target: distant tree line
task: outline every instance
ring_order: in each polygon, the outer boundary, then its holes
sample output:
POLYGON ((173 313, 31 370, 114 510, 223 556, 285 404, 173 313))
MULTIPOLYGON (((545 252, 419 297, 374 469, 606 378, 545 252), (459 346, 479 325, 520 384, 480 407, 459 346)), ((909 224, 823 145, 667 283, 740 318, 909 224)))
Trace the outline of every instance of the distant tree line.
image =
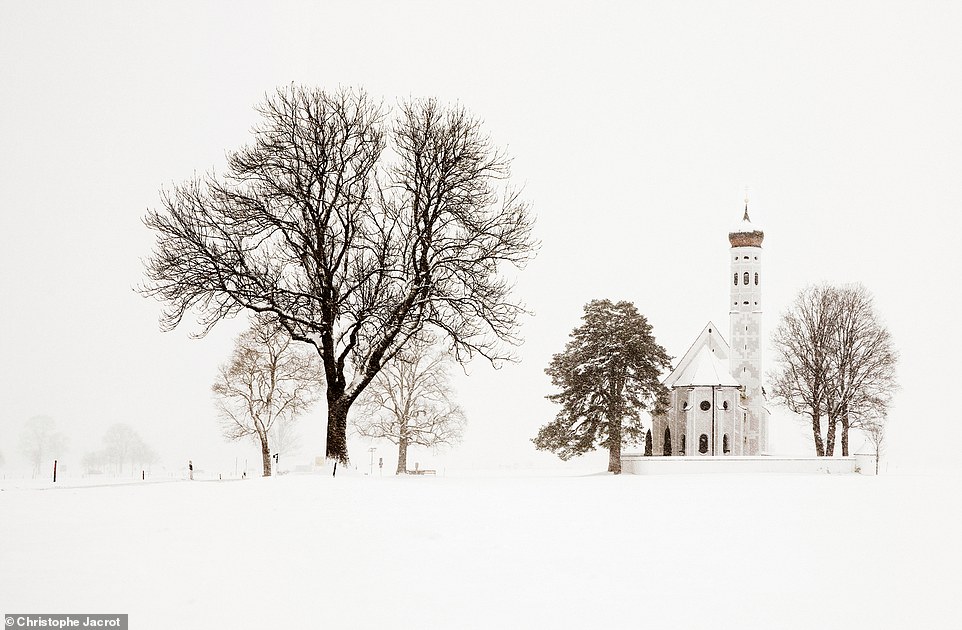
POLYGON ((86 474, 97 473, 111 473, 122 476, 126 467, 130 474, 134 475, 158 462, 159 458, 155 451, 145 443, 138 433, 128 425, 123 423, 116 423, 107 428, 103 437, 103 449, 86 453, 81 460, 81 464, 86 474))

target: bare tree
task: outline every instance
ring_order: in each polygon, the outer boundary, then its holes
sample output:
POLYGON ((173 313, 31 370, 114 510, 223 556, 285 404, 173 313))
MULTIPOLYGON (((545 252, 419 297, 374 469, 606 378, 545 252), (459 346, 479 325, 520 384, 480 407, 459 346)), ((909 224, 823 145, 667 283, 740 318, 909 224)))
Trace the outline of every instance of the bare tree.
MULTIPOLYGON (((832 323, 836 310, 829 286, 821 285, 806 288, 799 293, 792 305, 782 316, 773 334, 776 370, 772 377, 772 395, 794 413, 808 415, 811 423, 817 456, 826 456, 825 443, 822 436, 821 421, 827 405, 829 361, 832 323)), ((834 444, 834 425, 828 428, 829 444, 834 444)))
POLYGON ((387 362, 427 326, 445 334, 459 361, 478 354, 492 361, 510 357, 505 346, 518 342, 514 334, 523 308, 510 300, 510 284, 499 272, 505 263, 521 267, 533 255, 532 218, 516 193, 501 188, 509 175, 509 162, 483 132, 481 122, 459 107, 443 107, 433 100, 407 101, 389 130, 386 110, 361 91, 344 90, 334 93, 294 86, 279 90, 260 106, 261 122, 254 130, 253 144, 228 154, 227 175, 195 179, 162 194, 162 208, 148 213, 144 223, 157 233, 157 244, 146 264, 148 281, 142 292, 168 303, 161 324, 168 330, 176 327, 190 310, 198 311, 203 335, 220 320, 245 310, 272 313, 293 339, 311 344, 321 357, 327 385, 327 457, 347 462, 346 425, 351 405, 387 362), (384 156, 390 140, 392 163, 384 156))
POLYGON ((98 450, 85 453, 81 460, 81 464, 86 474, 99 474, 104 472, 109 458, 103 450, 98 450))
POLYGON ((807 415, 811 422, 817 456, 834 456, 838 425, 842 425, 842 455, 848 455, 848 433, 850 428, 885 413, 895 389, 895 366, 898 357, 889 334, 876 315, 871 296, 862 285, 834 286, 823 284, 802 290, 790 308, 784 313, 773 335, 776 369, 772 377, 774 397, 796 413, 807 415), (822 417, 826 424, 824 439, 822 433, 822 417))
POLYGON ((878 475, 879 471, 879 464, 881 455, 884 451, 885 435, 885 421, 884 417, 878 417, 871 419, 864 419, 858 427, 869 439, 873 446, 875 458, 875 474, 878 475))
POLYGON ((461 408, 453 400, 447 367, 450 357, 431 350, 430 345, 419 341, 404 352, 398 355, 382 369, 359 399, 357 413, 353 423, 358 434, 375 439, 386 439, 398 446, 398 461, 396 474, 407 474, 407 449, 413 445, 435 448, 460 443, 466 420, 461 408))
POLYGON ((841 423, 842 430, 841 443, 843 456, 849 456, 849 431, 852 426, 860 426, 865 423, 874 423, 876 419, 886 415, 892 396, 897 389, 895 369, 898 359, 889 331, 881 322, 875 310, 873 296, 860 283, 834 288, 833 292, 836 305, 836 318, 832 329, 829 378, 828 412, 831 419, 841 423))
POLYGON ((64 435, 56 430, 56 423, 52 418, 45 416, 34 416, 27 421, 21 434, 21 449, 31 463, 33 468, 32 473, 34 477, 40 474, 42 465, 49 459, 51 463, 53 459, 59 458, 66 450, 66 439, 64 435))
POLYGON ((148 446, 134 429, 125 423, 115 423, 106 430, 103 439, 104 446, 103 450, 97 453, 88 453, 84 458, 84 466, 90 470, 100 469, 108 462, 114 465, 117 475, 123 475, 124 465, 129 464, 131 474, 156 462, 158 458, 155 452, 148 446))
POLYGON ((270 434, 275 434, 281 425, 289 423, 316 401, 323 379, 315 353, 296 347, 291 338, 275 320, 266 316, 254 317, 251 328, 237 338, 231 359, 221 367, 212 389, 216 396, 225 437, 233 440, 252 438, 261 446, 263 476, 271 476, 270 434))

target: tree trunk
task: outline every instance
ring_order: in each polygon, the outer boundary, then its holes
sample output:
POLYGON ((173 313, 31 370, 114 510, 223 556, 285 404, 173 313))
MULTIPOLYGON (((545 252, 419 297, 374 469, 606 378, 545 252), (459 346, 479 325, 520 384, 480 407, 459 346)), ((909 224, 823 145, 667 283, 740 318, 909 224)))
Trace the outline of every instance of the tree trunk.
POLYGON ((829 457, 834 456, 834 451, 836 443, 837 422, 837 418, 829 416, 828 421, 828 427, 825 446, 825 455, 829 457))
POLYGON ((816 414, 812 414, 812 425, 817 456, 821 457, 825 455, 824 444, 821 435, 820 416, 816 414))
POLYGON ((621 432, 622 434, 620 417, 617 421, 609 420, 609 461, 608 472, 615 474, 621 474, 621 432))
POLYGON ((408 443, 406 438, 400 438, 398 444, 398 461, 396 473, 398 475, 407 473, 407 453, 408 443))
POLYGON ((271 458, 268 440, 268 436, 266 432, 258 432, 261 444, 263 471, 263 477, 271 477, 271 458))
POLYGON ((347 419, 349 407, 342 395, 332 394, 329 389, 328 396, 328 411, 326 457, 339 462, 343 465, 348 465, 347 434, 347 419))
POLYGON ((841 438, 842 456, 846 457, 849 456, 849 418, 847 412, 843 412, 841 417, 842 423, 842 434, 841 438))

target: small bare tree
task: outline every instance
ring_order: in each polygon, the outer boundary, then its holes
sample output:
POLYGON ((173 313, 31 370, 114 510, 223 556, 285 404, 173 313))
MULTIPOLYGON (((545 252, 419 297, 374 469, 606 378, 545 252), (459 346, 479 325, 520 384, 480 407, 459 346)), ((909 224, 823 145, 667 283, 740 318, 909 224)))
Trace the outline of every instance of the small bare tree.
POLYGON ((875 457, 875 474, 878 475, 880 458, 884 450, 885 442, 885 420, 883 416, 871 419, 865 420, 859 425, 859 429, 867 436, 872 444, 875 457))
POLYGON ((291 338, 275 320, 265 316, 256 316, 250 328, 237 338, 231 359, 221 367, 212 389, 215 394, 225 437, 234 440, 253 438, 261 447, 264 477, 271 475, 270 435, 276 432, 280 425, 294 421, 296 416, 317 400, 323 380, 315 354, 305 349, 297 348, 291 338))
POLYGON ((409 350, 399 355, 378 374, 358 401, 358 413, 353 423, 358 434, 375 439, 386 439, 398 446, 398 461, 396 474, 407 474, 407 449, 413 445, 436 448, 459 443, 463 435, 466 419, 460 407, 453 402, 447 367, 450 357, 432 351, 427 343, 420 342, 409 350))
POLYGON ((116 468, 116 474, 121 475, 125 465, 129 463, 131 475, 142 467, 155 463, 157 459, 156 453, 146 444, 138 433, 128 425, 123 423, 117 423, 110 426, 105 433, 103 438, 104 446, 102 456, 106 462, 112 462, 116 468))
POLYGON ((32 473, 35 478, 40 474, 42 466, 47 459, 52 460, 61 456, 66 449, 66 439, 64 435, 56 430, 56 423, 52 418, 45 416, 34 416, 27 421, 21 434, 21 450, 31 463, 33 468, 32 473))

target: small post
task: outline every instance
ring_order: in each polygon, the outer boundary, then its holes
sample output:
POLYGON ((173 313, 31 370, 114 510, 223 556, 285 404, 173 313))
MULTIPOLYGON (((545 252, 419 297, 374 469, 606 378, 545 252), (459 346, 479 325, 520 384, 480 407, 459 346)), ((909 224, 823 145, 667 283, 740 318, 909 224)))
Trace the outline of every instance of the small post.
POLYGON ((332 477, 336 477, 336 475, 337 461, 335 460, 334 464, 332 477))
POLYGON ((142 480, 145 480, 145 470, 142 469, 142 480))
POLYGON ((53 468, 53 482, 56 483, 57 477, 57 461, 55 458, 53 468))

